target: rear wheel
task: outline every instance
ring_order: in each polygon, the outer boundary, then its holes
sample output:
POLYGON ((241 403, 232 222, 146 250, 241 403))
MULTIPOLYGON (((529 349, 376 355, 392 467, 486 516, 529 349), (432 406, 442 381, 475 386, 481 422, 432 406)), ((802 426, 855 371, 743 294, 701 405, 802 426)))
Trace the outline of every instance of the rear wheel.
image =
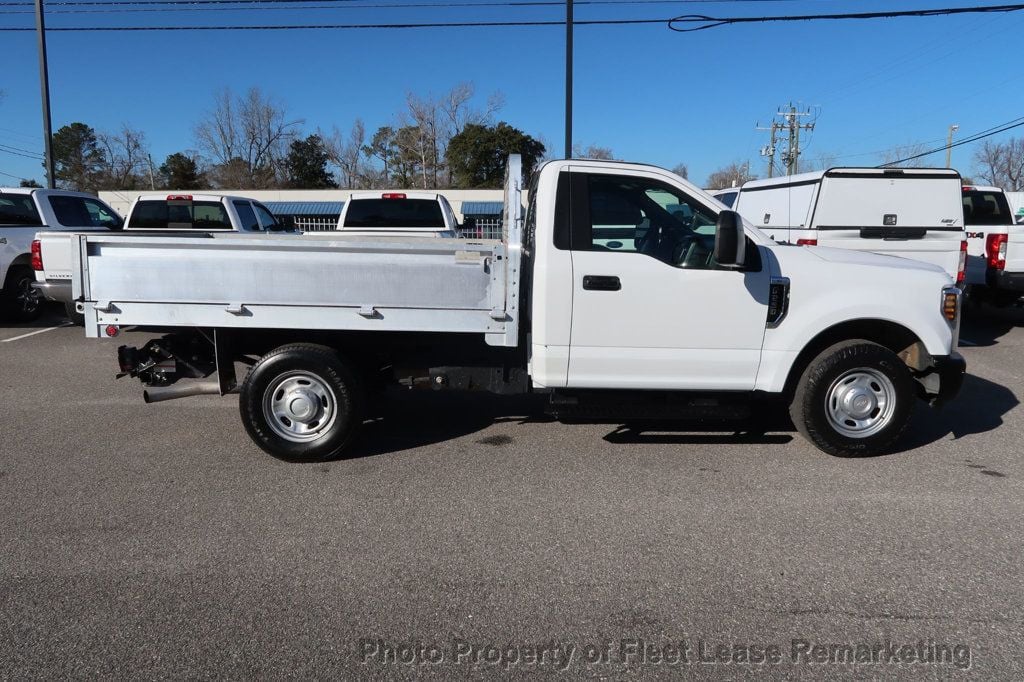
POLYGON ((7 318, 22 322, 29 322, 38 319, 42 313, 43 307, 43 299, 41 293, 31 286, 35 279, 34 273, 28 266, 14 266, 9 269, 3 291, 3 308, 7 318))
POLYGON ((363 390, 355 374, 335 351, 327 347, 311 344, 288 344, 268 353, 253 366, 241 387, 240 410, 243 423, 249 435, 263 450, 280 459, 291 462, 311 462, 328 460, 340 456, 352 440, 361 423, 364 406, 363 390))
POLYGON ((826 349, 809 364, 797 387, 790 409, 791 418, 800 433, 825 453, 840 456, 864 456, 884 453, 891 450, 909 422, 915 400, 913 382, 908 370, 896 354, 883 346, 864 340, 842 342, 826 349))

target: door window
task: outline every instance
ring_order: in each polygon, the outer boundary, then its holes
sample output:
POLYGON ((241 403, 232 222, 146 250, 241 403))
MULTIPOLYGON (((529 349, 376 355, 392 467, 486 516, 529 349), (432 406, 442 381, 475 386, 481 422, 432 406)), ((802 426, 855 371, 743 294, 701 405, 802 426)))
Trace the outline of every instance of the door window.
POLYGON ((593 174, 588 176, 589 219, 583 229, 590 234, 584 245, 585 250, 637 253, 649 256, 675 267, 694 269, 709 269, 717 267, 713 259, 716 214, 681 191, 657 180, 637 177, 593 174))
POLYGON ((255 213, 250 203, 246 201, 236 201, 233 202, 240 219, 240 229, 247 231, 258 231, 261 229, 255 213))
POLYGON ((112 229, 119 229, 121 225, 121 220, 112 210, 98 201, 84 197, 55 195, 48 197, 49 202, 59 223, 66 227, 94 227, 112 229))
POLYGON ((267 230, 278 225, 278 222, 274 215, 265 207, 259 203, 253 202, 253 207, 256 213, 258 219, 261 225, 262 229, 267 230))

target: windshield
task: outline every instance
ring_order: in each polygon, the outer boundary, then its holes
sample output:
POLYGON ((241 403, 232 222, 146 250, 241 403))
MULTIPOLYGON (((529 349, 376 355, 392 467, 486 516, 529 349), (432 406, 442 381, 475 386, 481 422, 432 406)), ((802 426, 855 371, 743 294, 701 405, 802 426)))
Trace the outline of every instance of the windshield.
POLYGON ((128 227, 139 229, 185 229, 208 230, 231 230, 232 226, 223 205, 219 202, 203 201, 190 202, 178 201, 139 201, 129 217, 128 227))
POLYGON ((967 190, 963 192, 963 202, 964 222, 966 226, 981 225, 1012 225, 1015 221, 1011 213, 1005 194, 1001 191, 967 190))
POLYGON ((446 227, 440 204, 437 200, 427 199, 352 199, 349 203, 344 225, 345 228, 438 228, 442 229, 446 227))

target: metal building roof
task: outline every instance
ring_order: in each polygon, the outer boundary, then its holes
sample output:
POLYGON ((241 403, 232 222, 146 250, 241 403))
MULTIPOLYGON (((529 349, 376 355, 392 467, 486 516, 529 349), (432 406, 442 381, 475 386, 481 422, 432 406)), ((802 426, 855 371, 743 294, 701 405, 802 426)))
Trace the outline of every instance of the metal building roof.
POLYGON ((319 216, 324 215, 339 216, 345 202, 329 201, 268 201, 263 203, 276 216, 319 216))
POLYGON ((503 214, 503 202, 499 201, 464 201, 461 205, 461 213, 464 215, 481 215, 495 216, 503 214))

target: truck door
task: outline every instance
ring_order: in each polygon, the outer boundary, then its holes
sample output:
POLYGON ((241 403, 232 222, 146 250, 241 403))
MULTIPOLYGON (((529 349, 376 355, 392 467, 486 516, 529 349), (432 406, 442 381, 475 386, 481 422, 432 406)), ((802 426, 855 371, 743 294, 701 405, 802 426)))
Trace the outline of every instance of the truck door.
POLYGON ((752 390, 757 374, 766 321, 770 274, 755 245, 748 242, 748 264, 744 271, 721 268, 712 260, 717 210, 656 174, 616 174, 613 169, 579 168, 572 171, 569 226, 573 289, 568 386, 586 388, 752 390))

